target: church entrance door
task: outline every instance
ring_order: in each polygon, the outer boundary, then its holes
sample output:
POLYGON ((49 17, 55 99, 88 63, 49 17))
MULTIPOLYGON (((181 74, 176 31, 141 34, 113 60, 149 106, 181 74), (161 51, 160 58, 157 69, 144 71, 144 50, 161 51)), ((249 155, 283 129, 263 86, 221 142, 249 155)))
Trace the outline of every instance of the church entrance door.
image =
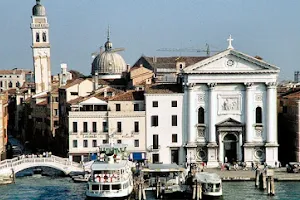
POLYGON ((235 161, 237 161, 237 142, 238 142, 236 137, 235 134, 229 133, 224 137, 223 144, 224 142, 224 160, 231 163, 235 161))

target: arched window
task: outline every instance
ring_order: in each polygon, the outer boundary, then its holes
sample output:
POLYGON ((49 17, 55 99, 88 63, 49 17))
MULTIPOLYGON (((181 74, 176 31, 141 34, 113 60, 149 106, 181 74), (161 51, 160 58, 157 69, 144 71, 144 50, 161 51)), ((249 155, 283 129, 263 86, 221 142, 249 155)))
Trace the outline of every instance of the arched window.
POLYGON ((201 106, 198 110, 198 124, 204 124, 204 110, 201 106))
POLYGON ((12 84, 13 85, 11 81, 10 81, 8 85, 9 88, 12 88, 12 84))
POLYGON ((17 82, 16 83, 16 87, 20 87, 20 85, 19 81, 17 82))
POLYGON ((46 32, 43 32, 43 37, 42 35, 43 39, 43 42, 46 42, 47 41, 46 32))
POLYGON ((36 42, 40 42, 40 36, 38 32, 36 34, 36 42))
POLYGON ((256 123, 262 123, 262 108, 261 107, 257 107, 256 110, 256 123))

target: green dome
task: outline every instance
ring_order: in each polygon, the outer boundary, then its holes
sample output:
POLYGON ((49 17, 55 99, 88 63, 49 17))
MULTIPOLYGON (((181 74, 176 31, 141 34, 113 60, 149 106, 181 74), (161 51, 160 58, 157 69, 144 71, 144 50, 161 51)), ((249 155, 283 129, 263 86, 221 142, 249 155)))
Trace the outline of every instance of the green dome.
POLYGON ((36 0, 36 4, 33 8, 32 11, 32 15, 35 16, 44 16, 46 15, 46 11, 44 6, 40 4, 40 0, 36 0))

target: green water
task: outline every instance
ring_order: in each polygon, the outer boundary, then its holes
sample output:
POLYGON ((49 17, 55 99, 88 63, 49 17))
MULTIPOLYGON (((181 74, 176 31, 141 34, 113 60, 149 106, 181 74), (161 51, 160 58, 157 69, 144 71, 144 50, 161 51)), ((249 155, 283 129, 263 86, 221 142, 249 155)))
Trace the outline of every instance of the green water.
MULTIPOLYGON (((17 178, 15 184, 0 186, 0 200, 66 200, 81 200, 85 199, 85 195, 86 183, 73 183, 71 179, 67 177, 61 177, 30 176, 26 177, 17 178)), ((276 195, 272 197, 267 196, 267 194, 258 190, 254 188, 254 182, 223 182, 223 199, 227 200, 274 200, 300 200, 300 182, 275 182, 276 191, 276 195)))

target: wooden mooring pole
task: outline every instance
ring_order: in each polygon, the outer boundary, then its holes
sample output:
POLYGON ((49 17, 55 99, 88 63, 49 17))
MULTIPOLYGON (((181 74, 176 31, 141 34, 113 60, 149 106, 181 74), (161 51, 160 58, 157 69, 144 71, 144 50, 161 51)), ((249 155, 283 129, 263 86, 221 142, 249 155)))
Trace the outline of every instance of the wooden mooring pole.
POLYGON ((255 172, 255 187, 258 187, 259 185, 260 169, 259 171, 258 168, 255 172))
POLYGON ((267 194, 271 196, 274 196, 275 194, 275 188, 274 175, 274 171, 272 170, 267 170, 266 174, 267 176, 267 183, 268 187, 267 194))

